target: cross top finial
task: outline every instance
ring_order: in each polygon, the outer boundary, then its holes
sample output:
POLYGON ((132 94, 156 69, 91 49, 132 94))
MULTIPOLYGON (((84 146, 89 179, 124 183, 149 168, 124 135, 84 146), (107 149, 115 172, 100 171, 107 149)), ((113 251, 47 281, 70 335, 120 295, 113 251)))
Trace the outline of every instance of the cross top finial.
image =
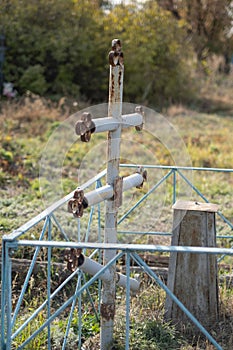
POLYGON ((121 51, 121 47, 122 48, 120 39, 113 39, 112 42, 112 49, 109 54, 109 61, 110 65, 115 66, 119 65, 123 66, 123 52, 121 51))

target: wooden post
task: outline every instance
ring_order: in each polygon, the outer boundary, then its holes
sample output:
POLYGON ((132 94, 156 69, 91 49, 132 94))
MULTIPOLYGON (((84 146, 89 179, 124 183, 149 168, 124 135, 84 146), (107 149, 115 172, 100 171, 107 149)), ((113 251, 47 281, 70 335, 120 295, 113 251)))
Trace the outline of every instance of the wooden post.
MULTIPOLYGON (((217 263, 215 255, 182 253, 171 253, 169 260, 168 287, 186 307, 199 321, 202 325, 208 329, 212 324, 218 320, 218 295, 217 272, 217 263)), ((216 241, 215 214, 217 210, 217 205, 209 203, 202 203, 186 201, 177 201, 174 205, 172 245, 187 246, 216 247, 216 241)), ((165 307, 165 318, 177 324, 186 324, 191 322, 179 307, 167 296, 165 307)))

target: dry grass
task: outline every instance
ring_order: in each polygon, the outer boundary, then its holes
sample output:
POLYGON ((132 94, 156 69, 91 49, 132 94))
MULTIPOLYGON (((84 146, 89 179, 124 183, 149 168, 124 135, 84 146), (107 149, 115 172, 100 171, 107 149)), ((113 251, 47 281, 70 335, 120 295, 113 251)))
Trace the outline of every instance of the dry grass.
MULTIPOLYGON (((38 175, 38 162, 41 150, 48 140, 48 135, 59 122, 65 120, 70 114, 83 107, 83 105, 73 106, 72 101, 67 103, 63 100, 56 104, 36 96, 27 96, 16 103, 6 102, 1 106, 0 117, 2 127, 0 137, 4 152, 0 160, 1 208, 0 229, 2 233, 8 233, 39 212, 42 206, 37 179, 38 175)), ((232 167, 233 161, 232 138, 233 126, 232 97, 233 89, 227 81, 210 81, 202 88, 203 96, 202 102, 193 108, 180 105, 170 107, 167 112, 168 118, 179 130, 193 161, 193 165, 200 166, 232 167)), ((144 287, 139 297, 131 301, 131 314, 133 322, 131 340, 131 349, 155 349, 147 344, 141 327, 144 323, 153 321, 163 328, 163 316, 164 294, 153 284, 145 282, 144 287), (138 333, 133 333, 134 326, 138 333)), ((224 350, 231 350, 233 346, 233 291, 225 285, 220 287, 220 309, 221 315, 219 324, 212 329, 211 333, 222 346, 224 350)), ((214 176, 209 179, 201 176, 195 180, 204 192, 215 202, 221 201, 231 222, 233 217, 232 198, 232 178, 218 178, 214 176)), ((175 335, 180 342, 177 349, 184 350, 212 350, 213 346, 201 338, 194 338, 184 333, 179 333, 172 328, 171 339, 175 335)), ((123 339, 124 327, 123 317, 124 313, 124 296, 122 295, 117 299, 119 303, 116 318, 116 340, 115 349, 120 350, 124 341, 120 343, 119 339, 123 339)), ((156 158, 169 164, 170 158, 164 154, 162 148, 155 146, 156 158)), ((67 176, 72 176, 72 171, 76 171, 74 164, 78 158, 74 158, 71 165, 67 159, 66 170, 67 176)), ((89 339, 89 350, 99 349, 98 338, 89 339)), ((77 157, 77 149, 71 152, 73 157, 77 157)), ((149 148, 151 140, 147 139, 149 148)))

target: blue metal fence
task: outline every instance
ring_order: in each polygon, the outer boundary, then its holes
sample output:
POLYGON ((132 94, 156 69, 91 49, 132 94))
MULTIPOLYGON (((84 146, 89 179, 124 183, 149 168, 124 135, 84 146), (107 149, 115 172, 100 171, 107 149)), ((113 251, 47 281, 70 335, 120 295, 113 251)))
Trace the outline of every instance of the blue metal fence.
MULTIPOLYGON (((218 255, 221 261, 226 255, 233 256, 233 247, 227 248, 179 247, 175 246, 140 244, 109 244, 101 242, 101 215, 100 204, 96 205, 97 209, 98 242, 89 243, 89 236, 93 221, 94 206, 90 209, 85 238, 81 242, 80 227, 80 219, 78 219, 76 242, 71 242, 65 230, 59 222, 56 215, 57 210, 66 204, 73 195, 74 191, 48 208, 31 220, 10 234, 3 237, 2 242, 2 269, 1 318, 1 349, 10 350, 15 341, 29 325, 33 323, 40 314, 46 312, 44 321, 27 338, 22 340, 17 349, 27 348, 30 342, 46 330, 47 348, 52 349, 51 340, 53 336, 52 324, 65 310, 67 314, 67 324, 62 343, 62 349, 65 349, 69 335, 74 314, 75 307, 78 303, 78 320, 77 343, 80 350, 82 343, 82 296, 85 291, 96 318, 98 320, 99 309, 95 307, 90 290, 96 281, 100 284, 99 278, 106 272, 108 268, 125 255, 126 267, 126 314, 125 349, 129 349, 130 309, 130 259, 134 260, 136 264, 154 280, 181 308, 212 344, 218 349, 223 349, 211 335, 185 307, 141 258, 137 253, 142 252, 160 252, 165 253, 176 252, 201 254, 205 253, 218 255), (82 271, 77 269, 68 276, 52 290, 51 285, 53 270, 53 254, 54 250, 61 252, 70 248, 88 250, 90 256, 98 256, 100 260, 103 250, 117 250, 118 254, 91 278, 87 279, 82 271), (25 294, 27 293, 31 278, 40 253, 43 248, 46 252, 47 269, 46 274, 47 291, 45 300, 38 306, 24 320, 22 313, 25 294), (31 262, 26 274, 17 302, 13 306, 12 283, 12 257, 15 251, 28 247, 33 251, 31 262), (76 284, 73 295, 62 301, 58 306, 54 307, 53 302, 59 294, 72 281, 76 284), (26 234, 39 226, 42 222, 43 226, 37 239, 32 239, 26 234), (58 240, 53 231, 55 226, 59 231, 64 240, 58 240)), ((138 207, 162 185, 169 179, 172 179, 172 204, 179 196, 177 185, 178 181, 184 181, 203 201, 208 202, 206 197, 189 179, 184 173, 188 171, 227 173, 230 177, 233 169, 193 168, 170 166, 142 165, 149 171, 163 170, 165 174, 119 219, 118 224, 122 223, 138 207)), ((232 239, 233 223, 220 212, 216 213, 229 229, 226 235, 217 235, 218 238, 232 239)), ((96 184, 97 187, 101 186, 101 180, 107 172, 103 171, 80 188, 85 189, 96 184)), ((129 234, 143 234, 171 236, 171 232, 120 231, 118 233, 129 234)), ((122 164, 121 168, 136 168, 136 165, 122 164)), ((100 299, 100 287, 97 295, 100 299)))

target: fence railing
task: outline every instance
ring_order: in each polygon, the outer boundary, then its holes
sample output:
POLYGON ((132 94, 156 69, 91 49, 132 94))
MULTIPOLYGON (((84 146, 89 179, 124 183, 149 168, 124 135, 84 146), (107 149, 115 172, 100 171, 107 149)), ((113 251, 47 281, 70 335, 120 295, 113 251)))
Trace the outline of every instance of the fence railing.
MULTIPOLYGON (((126 304, 125 349, 129 349, 130 325, 130 288, 131 284, 130 269, 130 259, 134 260, 136 264, 156 282, 182 309, 191 320, 217 349, 222 349, 218 343, 167 287, 157 275, 142 259, 138 253, 142 251, 168 253, 172 252, 201 254, 205 253, 218 255, 220 260, 227 256, 233 256, 233 248, 184 247, 164 245, 136 244, 110 244, 101 242, 101 234, 96 242, 89 242, 90 231, 93 224, 97 226, 97 231, 101 232, 101 216, 100 203, 90 208, 84 239, 81 240, 79 218, 75 242, 70 241, 69 236, 57 217, 56 212, 72 198, 74 192, 72 192, 14 231, 10 234, 3 237, 2 242, 1 329, 1 349, 11 350, 17 339, 17 349, 24 349, 34 339, 46 330, 47 348, 52 350, 53 324, 62 313, 66 312, 67 322, 62 344, 62 350, 66 347, 72 325, 73 318, 77 317, 77 342, 79 350, 82 345, 82 297, 85 292, 97 321, 99 316, 99 310, 96 306, 89 288, 98 288, 97 296, 100 300, 101 289, 95 286, 95 282, 101 280, 106 275, 106 271, 125 255, 126 267, 126 304), (65 249, 82 249, 90 257, 96 256, 95 260, 100 261, 103 250, 115 250, 119 252, 107 264, 103 266, 91 277, 87 278, 81 268, 75 268, 63 281, 56 284, 54 280, 54 254, 59 257, 65 249), (43 261, 41 255, 42 249, 46 269, 46 295, 43 301, 31 310, 29 315, 23 315, 25 295, 27 295, 35 266, 43 261), (12 258, 16 252, 26 248, 31 250, 30 263, 25 275, 20 292, 16 301, 12 289, 12 258), (64 300, 57 302, 58 295, 72 282, 75 284, 74 293, 64 300), (42 312, 44 319, 38 327, 25 337, 19 336, 34 323, 42 312), (30 236, 30 230, 40 231, 37 239, 30 236), (93 223, 93 213, 97 206, 97 221, 93 223), (78 315, 73 312, 78 305, 78 315), (59 231, 59 240, 56 232, 59 231)), ((193 168, 170 166, 142 165, 149 172, 160 170, 164 171, 163 176, 145 193, 119 218, 118 225, 125 221, 149 196, 153 196, 161 185, 171 180, 172 191, 171 196, 171 205, 183 194, 178 194, 178 182, 184 181, 202 201, 209 202, 208 198, 193 184, 185 173, 192 171, 225 173, 229 175, 233 173, 233 169, 193 168)), ((233 236, 231 232, 233 228, 232 222, 219 211, 218 216, 229 229, 229 234, 219 235, 216 237, 232 240, 233 236)), ((100 188, 101 180, 106 174, 105 170, 81 186, 83 190, 95 184, 100 188)), ((118 231, 122 234, 142 234, 171 236, 171 232, 149 231, 118 231)), ((121 168, 136 168, 136 165, 122 164, 121 168)))

